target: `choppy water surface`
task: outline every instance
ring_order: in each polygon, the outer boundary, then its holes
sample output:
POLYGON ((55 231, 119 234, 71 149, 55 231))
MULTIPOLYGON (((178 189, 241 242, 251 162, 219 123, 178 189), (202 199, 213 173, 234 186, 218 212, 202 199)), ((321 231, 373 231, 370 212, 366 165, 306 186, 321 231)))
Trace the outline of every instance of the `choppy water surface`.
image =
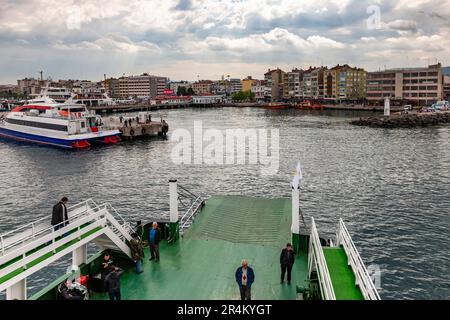
MULTIPOLYGON (((192 132, 194 120, 202 120, 204 129, 213 128, 221 130, 236 128, 278 128, 280 132, 280 167, 277 175, 261 176, 258 165, 233 166, 177 165, 171 161, 171 152, 176 143, 158 138, 124 143, 120 145, 75 152, 18 143, 0 141, 0 232, 7 231, 24 223, 50 214, 52 205, 63 195, 67 195, 72 204, 90 197, 99 202, 109 202, 125 215, 135 220, 168 215, 168 178, 177 177, 180 183, 194 191, 209 194, 241 194, 274 197, 290 197, 290 181, 297 159, 301 159, 304 177, 301 187, 301 207, 306 217, 314 216, 320 232, 329 236, 333 236, 338 217, 343 217, 366 264, 376 264, 382 269, 380 295, 385 299, 450 299, 450 238, 450 144, 450 127, 442 127, 390 130, 355 127, 347 124, 349 119, 362 114, 337 111, 319 113, 310 111, 221 108, 220 109, 170 110, 164 112, 171 129, 186 128, 192 132)), ((29 281, 30 293, 34 293, 50 280, 63 273, 69 262, 61 261, 44 272, 37 274, 29 281)))

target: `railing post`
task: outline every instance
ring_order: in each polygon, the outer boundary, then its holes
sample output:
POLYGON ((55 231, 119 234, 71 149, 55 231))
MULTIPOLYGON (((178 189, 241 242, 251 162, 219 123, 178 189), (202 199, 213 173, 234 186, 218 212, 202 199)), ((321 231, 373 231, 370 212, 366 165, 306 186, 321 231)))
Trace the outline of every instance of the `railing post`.
POLYGON ((169 227, 170 233, 170 237, 169 242, 176 242, 179 238, 179 222, 178 201, 177 180, 172 178, 169 182, 169 199, 170 221, 169 227))
POLYGON ((300 235, 299 212, 300 214, 299 205, 299 192, 300 182, 302 179, 302 174, 300 162, 299 160, 296 169, 296 173, 293 179, 291 184, 292 192, 292 218, 291 231, 292 245, 295 253, 299 253, 300 241, 300 235))
POLYGON ((51 227, 52 229, 52 239, 53 253, 56 253, 54 246, 55 240, 55 230, 53 226, 51 227))
POLYGON ((296 186, 292 184, 292 223, 291 227, 292 241, 293 248, 295 253, 298 253, 299 249, 300 236, 299 223, 299 188, 298 183, 296 186))

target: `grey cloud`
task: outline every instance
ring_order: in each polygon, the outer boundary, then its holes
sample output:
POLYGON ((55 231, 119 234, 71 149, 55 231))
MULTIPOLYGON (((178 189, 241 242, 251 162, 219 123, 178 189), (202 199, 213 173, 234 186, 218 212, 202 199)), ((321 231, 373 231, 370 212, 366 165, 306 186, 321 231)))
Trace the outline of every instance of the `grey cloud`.
POLYGON ((179 2, 174 8, 177 10, 186 11, 184 10, 189 10, 191 8, 192 4, 191 0, 179 0, 179 2))

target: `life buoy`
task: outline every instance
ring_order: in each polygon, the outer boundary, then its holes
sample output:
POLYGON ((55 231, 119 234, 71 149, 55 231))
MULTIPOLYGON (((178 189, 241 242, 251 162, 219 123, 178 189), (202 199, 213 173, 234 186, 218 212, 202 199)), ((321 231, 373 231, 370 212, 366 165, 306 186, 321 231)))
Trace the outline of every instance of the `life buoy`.
POLYGON ((146 129, 144 128, 143 127, 141 131, 142 135, 145 135, 146 133, 146 129))
POLYGON ((133 129, 131 129, 129 133, 130 133, 131 136, 134 136, 135 133, 133 129))

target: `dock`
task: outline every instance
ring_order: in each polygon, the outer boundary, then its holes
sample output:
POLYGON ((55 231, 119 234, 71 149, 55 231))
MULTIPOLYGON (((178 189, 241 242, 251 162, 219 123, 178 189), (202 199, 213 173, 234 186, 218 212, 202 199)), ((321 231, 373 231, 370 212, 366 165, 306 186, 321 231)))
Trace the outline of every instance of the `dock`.
POLYGON ((153 121, 150 113, 146 112, 139 112, 137 117, 125 116, 108 116, 102 118, 103 126, 109 129, 113 129, 118 130, 122 133, 122 137, 129 139, 139 137, 144 137, 154 135, 162 136, 166 136, 169 129, 167 122, 161 118, 161 121, 153 121))

